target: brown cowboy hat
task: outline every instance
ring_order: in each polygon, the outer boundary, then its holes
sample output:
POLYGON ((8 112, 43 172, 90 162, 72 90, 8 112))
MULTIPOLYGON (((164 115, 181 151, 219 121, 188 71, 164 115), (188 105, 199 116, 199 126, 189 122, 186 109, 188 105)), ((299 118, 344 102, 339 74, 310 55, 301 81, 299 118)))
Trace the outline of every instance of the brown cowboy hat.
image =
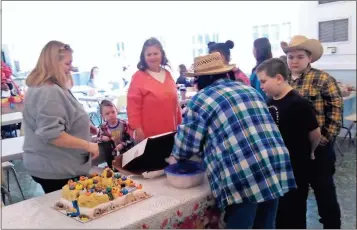
POLYGON ((286 53, 290 51, 301 50, 306 50, 310 52, 311 54, 312 61, 310 62, 312 63, 320 59, 323 53, 323 47, 320 42, 319 40, 313 39, 309 39, 306 37, 301 35, 297 35, 292 37, 290 43, 285 42, 281 42, 281 48, 283 49, 284 53, 286 53))
POLYGON ((211 75, 215 74, 226 73, 232 70, 235 66, 236 65, 229 65, 225 64, 224 60, 219 52, 215 52, 208 55, 198 57, 194 58, 194 63, 191 70, 190 70, 186 72, 186 76, 191 77, 205 75, 211 75))

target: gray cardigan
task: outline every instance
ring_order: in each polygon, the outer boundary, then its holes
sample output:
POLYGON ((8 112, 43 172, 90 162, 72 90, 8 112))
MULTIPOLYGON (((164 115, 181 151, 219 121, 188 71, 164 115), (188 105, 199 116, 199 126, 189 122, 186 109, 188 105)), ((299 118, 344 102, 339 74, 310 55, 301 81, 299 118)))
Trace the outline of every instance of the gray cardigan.
POLYGON ((24 152, 23 159, 24 166, 30 175, 44 179, 67 179, 81 175, 87 175, 91 167, 91 158, 89 153, 79 149, 64 148, 56 147, 48 142, 58 137, 62 131, 79 138, 90 141, 90 124, 89 117, 80 104, 68 90, 64 90, 55 84, 53 85, 46 85, 38 87, 30 87, 25 95, 23 117, 23 122, 25 134, 25 139, 23 148, 24 152))

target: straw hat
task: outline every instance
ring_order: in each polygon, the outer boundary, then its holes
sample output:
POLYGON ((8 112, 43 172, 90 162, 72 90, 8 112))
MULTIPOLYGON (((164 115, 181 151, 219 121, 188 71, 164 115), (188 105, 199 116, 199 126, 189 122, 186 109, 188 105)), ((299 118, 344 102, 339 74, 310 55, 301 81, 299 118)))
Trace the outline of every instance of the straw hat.
POLYGON ((194 58, 194 63, 192 68, 193 69, 186 72, 186 76, 193 77, 193 76, 210 75, 224 73, 231 71, 235 66, 236 65, 229 65, 225 64, 224 60, 219 52, 215 52, 208 55, 198 57, 194 58))
POLYGON ((290 43, 285 42, 281 42, 281 48, 283 49, 284 53, 286 53, 290 51, 301 50, 306 50, 310 52, 311 54, 312 59, 312 63, 320 59, 323 53, 323 47, 320 42, 319 40, 313 39, 309 39, 306 37, 301 35, 297 35, 293 37, 292 36, 290 43))

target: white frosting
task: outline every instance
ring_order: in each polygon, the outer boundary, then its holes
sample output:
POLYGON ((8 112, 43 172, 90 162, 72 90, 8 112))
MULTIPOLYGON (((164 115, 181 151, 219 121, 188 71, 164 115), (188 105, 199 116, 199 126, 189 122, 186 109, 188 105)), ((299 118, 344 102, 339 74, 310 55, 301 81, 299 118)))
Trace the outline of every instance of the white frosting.
MULTIPOLYGON (((125 205, 136 201, 137 200, 141 200, 146 198, 149 196, 142 190, 134 190, 136 191, 127 194, 123 196, 117 198, 109 202, 101 204, 93 208, 79 207, 81 215, 85 215, 92 219, 97 217, 101 215, 105 212, 109 212, 110 211, 121 207, 125 205)), ((72 201, 67 200, 63 198, 60 198, 59 202, 63 204, 66 208, 65 209, 69 208, 73 208, 72 201)), ((95 193, 100 196, 104 194, 100 192, 101 193, 95 193)))

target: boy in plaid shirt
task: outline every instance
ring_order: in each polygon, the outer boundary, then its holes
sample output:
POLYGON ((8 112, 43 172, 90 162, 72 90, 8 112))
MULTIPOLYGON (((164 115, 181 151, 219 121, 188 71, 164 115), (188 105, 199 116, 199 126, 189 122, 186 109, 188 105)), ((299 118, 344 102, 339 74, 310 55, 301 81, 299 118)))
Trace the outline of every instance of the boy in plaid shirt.
POLYGON ((325 229, 337 229, 341 228, 341 212, 336 193, 336 188, 333 177, 335 170, 335 161, 334 142, 336 137, 339 133, 342 125, 343 103, 342 93, 337 83, 336 79, 324 71, 311 67, 311 63, 315 62, 320 59, 323 54, 323 48, 320 41, 300 35, 296 35, 291 39, 290 43, 282 42, 281 47, 287 56, 287 62, 290 73, 288 80, 289 84, 302 96, 311 102, 315 110, 317 120, 321 130, 321 138, 319 146, 315 149, 315 158, 308 172, 309 176, 307 178, 314 191, 321 220, 325 229))
POLYGON ((129 150, 130 148, 134 146, 134 142, 129 133, 129 127, 126 121, 117 118, 117 110, 113 103, 107 100, 103 100, 100 104, 100 112, 103 119, 104 119, 104 123, 100 126, 97 138, 97 142, 100 143, 100 147, 107 155, 109 151, 112 155, 106 156, 108 166, 111 167, 115 156, 117 155, 117 151, 122 154, 129 150))

